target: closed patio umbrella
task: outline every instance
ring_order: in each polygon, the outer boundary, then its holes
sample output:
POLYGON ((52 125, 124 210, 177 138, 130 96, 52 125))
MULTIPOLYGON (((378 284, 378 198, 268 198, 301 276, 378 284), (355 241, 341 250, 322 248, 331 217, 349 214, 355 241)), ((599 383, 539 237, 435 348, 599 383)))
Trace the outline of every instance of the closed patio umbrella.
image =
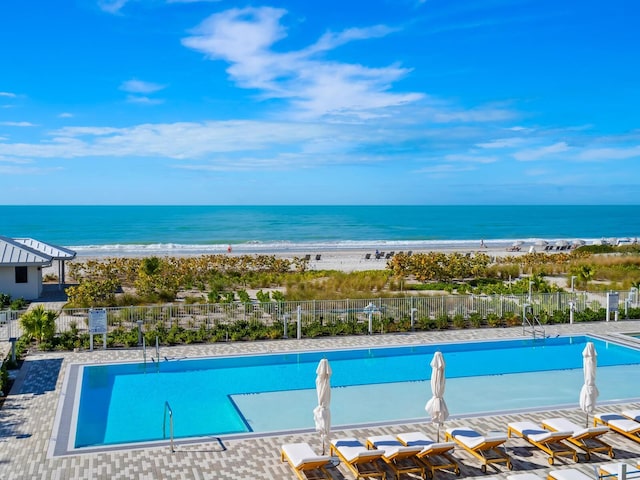
POLYGON ((430 414, 432 422, 437 424, 437 441, 439 441, 439 431, 444 422, 449 417, 449 412, 444 398, 445 386, 445 363, 441 352, 436 351, 430 365, 432 367, 431 382, 432 397, 425 406, 425 410, 430 414))
POLYGON ((320 361, 316 370, 316 386, 318 405, 313 411, 316 431, 319 431, 322 442, 322 454, 325 455, 325 447, 329 440, 329 436, 331 425, 330 401, 331 397, 330 380, 332 372, 331 368, 326 358, 320 361))
POLYGON ((586 413, 586 427, 589 427, 589 414, 594 412, 597 398, 599 393, 595 383, 596 379, 597 354, 593 342, 588 342, 582 352, 583 358, 584 384, 581 389, 579 402, 581 410, 586 413))

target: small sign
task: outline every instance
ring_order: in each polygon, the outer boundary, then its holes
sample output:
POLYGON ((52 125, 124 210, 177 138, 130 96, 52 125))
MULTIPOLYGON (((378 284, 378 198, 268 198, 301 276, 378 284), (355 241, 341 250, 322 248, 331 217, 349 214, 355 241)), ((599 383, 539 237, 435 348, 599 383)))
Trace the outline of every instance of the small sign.
POLYGON ((607 301, 608 311, 613 312, 617 312, 619 309, 619 293, 617 292, 609 292, 607 295, 607 301))
POLYGON ((106 309, 89 309, 89 334, 107 334, 107 314, 106 309))

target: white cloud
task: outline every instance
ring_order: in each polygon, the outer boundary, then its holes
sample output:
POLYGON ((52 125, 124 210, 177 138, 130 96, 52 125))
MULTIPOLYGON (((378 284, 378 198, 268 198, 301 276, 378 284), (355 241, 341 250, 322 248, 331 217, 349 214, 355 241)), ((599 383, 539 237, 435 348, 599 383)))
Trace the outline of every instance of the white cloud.
POLYGON ((622 160, 631 158, 640 157, 640 144, 639 146, 614 148, 586 148, 576 157, 581 160, 593 161, 622 160))
POLYGON ((140 94, 147 94, 157 92, 167 87, 156 83, 143 81, 135 79, 131 79, 124 82, 120 85, 119 89, 129 93, 140 94))
POLYGON ((498 161, 498 157, 492 156, 487 156, 477 155, 473 152, 468 154, 449 154, 444 156, 445 160, 453 162, 461 162, 474 163, 487 164, 494 163, 498 161))
POLYGON ((279 98, 289 100, 295 109, 295 114, 309 118, 324 116, 370 118, 384 114, 385 109, 414 102, 424 97, 422 93, 396 93, 391 91, 393 83, 407 75, 411 70, 395 65, 376 68, 319 59, 319 54, 333 49, 348 42, 386 36, 392 29, 382 26, 360 29, 348 29, 339 33, 326 33, 317 42, 302 50, 285 52, 275 50, 273 46, 288 35, 279 20, 288 12, 282 9, 267 7, 255 8, 249 7, 241 9, 232 9, 211 16, 191 31, 192 35, 181 40, 184 46, 204 53, 208 58, 228 62, 227 74, 241 87, 260 90, 265 98, 279 98))
POLYGON ((58 115, 58 118, 72 118, 73 116, 73 114, 68 112, 63 112, 58 115))
POLYGON ((511 148, 519 146, 527 142, 526 138, 513 137, 515 138, 504 138, 493 140, 486 142, 476 144, 478 147, 486 149, 498 149, 511 148))
POLYGON ((551 145, 541 147, 522 150, 513 154, 513 156, 516 160, 523 161, 534 161, 554 154, 566 152, 571 149, 566 142, 558 142, 551 145))
POLYGON ((0 91, 0 97, 4 97, 15 98, 18 96, 15 93, 7 92, 0 91))
POLYGON ((132 103, 144 104, 149 105, 154 105, 161 104, 165 101, 161 99, 154 99, 146 96, 128 95, 127 98, 127 102, 132 103))
POLYGON ((430 174, 436 176, 444 176, 450 174, 474 170, 477 168, 473 166, 466 164, 456 164, 448 163, 446 164, 440 164, 426 167, 416 170, 415 174, 416 173, 423 173, 430 174))
POLYGON ((4 126, 17 127, 33 127, 37 126, 37 125, 30 122, 23 121, 17 122, 19 121, 7 121, 3 122, 0 122, 0 125, 4 126))
POLYGON ((222 0, 166 0, 167 5, 168 4, 181 3, 213 3, 221 1, 222 0))
POLYGON ((114 14, 119 12, 128 2, 130 0, 98 0, 98 7, 102 10, 106 12, 114 14))

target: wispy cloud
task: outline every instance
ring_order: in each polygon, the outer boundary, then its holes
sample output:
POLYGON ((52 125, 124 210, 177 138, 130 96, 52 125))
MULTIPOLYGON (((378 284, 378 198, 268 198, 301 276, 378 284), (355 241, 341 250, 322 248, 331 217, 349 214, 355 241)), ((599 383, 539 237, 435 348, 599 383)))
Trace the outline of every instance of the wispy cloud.
POLYGON ((258 89, 265 98, 287 99, 295 109, 293 113, 310 118, 325 116, 367 118, 384 114, 385 109, 418 101, 425 96, 420 92, 397 93, 392 91, 392 85, 411 71, 396 64, 378 68, 326 60, 319 55, 349 42, 382 37, 393 30, 380 25, 368 28, 348 29, 342 32, 325 34, 315 43, 301 50, 284 52, 273 48, 276 43, 286 37, 287 33, 280 20, 287 12, 282 9, 267 7, 256 8, 248 7, 241 9, 232 9, 211 16, 191 31, 192 35, 183 39, 182 43, 187 47, 203 53, 210 59, 227 61, 230 65, 226 70, 231 79, 242 88, 258 89))
POLYGON ((0 97, 4 97, 15 98, 18 96, 15 93, 0 91, 0 97))
POLYGON ((100 9, 106 12, 114 14, 119 13, 120 10, 127 4, 129 0, 98 0, 97 4, 100 9))
POLYGON ((73 116, 73 114, 68 112, 63 112, 58 115, 58 118, 72 118, 73 116))
POLYGON ((543 146, 540 147, 522 150, 514 153, 513 156, 517 161, 535 161, 550 156, 560 153, 568 152, 570 149, 566 142, 558 142, 551 145, 543 146))
POLYGON ((127 96, 127 102, 146 105, 155 105, 163 103, 165 100, 148 97, 148 95, 162 90, 166 88, 166 85, 151 82, 143 81, 136 79, 132 79, 124 82, 120 85, 119 89, 129 93, 127 96))
POLYGON ((160 99, 156 99, 145 96, 127 95, 127 102, 132 103, 142 104, 149 105, 155 105, 164 103, 164 100, 160 99))
POLYGON ((528 140, 524 138, 518 137, 514 137, 512 138, 502 138, 482 143, 478 143, 477 146, 481 148, 488 149, 500 149, 511 148, 515 147, 520 146, 528 142, 528 140))
POLYGON ((576 156, 580 160, 592 161, 615 160, 623 160, 633 158, 640 157, 640 145, 630 147, 614 148, 613 147, 605 148, 586 148, 576 156))
POLYGON ((124 82, 120 85, 119 89, 129 93, 142 94, 147 94, 156 92, 165 88, 167 86, 151 82, 143 81, 135 79, 131 79, 124 82))
POLYGON ((3 121, 5 122, 0 122, 0 125, 4 126, 15 127, 36 127, 37 125, 30 122, 22 121, 3 121))

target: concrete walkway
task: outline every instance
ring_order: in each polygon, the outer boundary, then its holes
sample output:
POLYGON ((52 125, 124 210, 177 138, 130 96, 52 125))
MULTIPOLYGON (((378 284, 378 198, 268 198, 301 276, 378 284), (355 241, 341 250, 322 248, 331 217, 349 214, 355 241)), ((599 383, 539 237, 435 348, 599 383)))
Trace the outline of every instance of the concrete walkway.
MULTIPOLYGON (((294 479, 295 475, 287 464, 281 462, 279 451, 281 444, 304 441, 317 450, 321 449, 318 435, 314 432, 252 438, 223 439, 223 444, 214 441, 179 446, 173 454, 165 444, 150 448, 112 451, 52 458, 48 454, 53 437, 54 422, 68 365, 75 363, 91 363, 141 359, 140 350, 110 350, 89 352, 54 352, 31 355, 27 357, 12 391, 0 413, 0 480, 34 479, 237 479, 294 479)), ((359 348, 385 345, 416 344, 503 338, 522 338, 522 328, 490 329, 426 332, 408 334, 217 344, 162 348, 162 356, 188 357, 309 350, 332 348, 359 348)), ((569 459, 558 459, 553 467, 548 466, 547 456, 521 439, 513 438, 507 442, 507 452, 513 460, 514 472, 509 472, 503 467, 489 467, 488 474, 504 480, 508 474, 530 472, 544 478, 551 468, 577 468, 593 477, 593 466, 609 461, 608 457, 594 454, 588 463, 582 454, 577 464, 569 459)), ((469 425, 481 431, 496 430, 506 432, 506 423, 525 419, 535 421, 552 416, 565 416, 580 424, 584 421, 584 414, 578 409, 576 400, 576 408, 563 411, 500 415, 467 419, 455 418, 455 411, 447 422, 448 428, 469 425)), ((640 332, 640 321, 623 321, 614 323, 562 325, 547 327, 547 334, 609 334, 617 332, 640 332)), ((363 439, 371 435, 396 433, 421 430, 435 436, 435 426, 425 423, 373 427, 334 431, 332 436, 353 436, 363 439)), ((634 464, 640 460, 640 444, 610 432, 607 439, 615 448, 616 459, 634 464)), ((485 477, 477 460, 457 448, 455 455, 461 462, 461 477, 485 477)), ((344 466, 329 469, 333 479, 354 478, 344 466)), ((621 405, 598 406, 599 413, 620 411, 621 405)), ((438 472, 436 477, 454 479, 454 474, 438 472)), ((630 404, 631 408, 640 408, 640 404, 630 404)))

